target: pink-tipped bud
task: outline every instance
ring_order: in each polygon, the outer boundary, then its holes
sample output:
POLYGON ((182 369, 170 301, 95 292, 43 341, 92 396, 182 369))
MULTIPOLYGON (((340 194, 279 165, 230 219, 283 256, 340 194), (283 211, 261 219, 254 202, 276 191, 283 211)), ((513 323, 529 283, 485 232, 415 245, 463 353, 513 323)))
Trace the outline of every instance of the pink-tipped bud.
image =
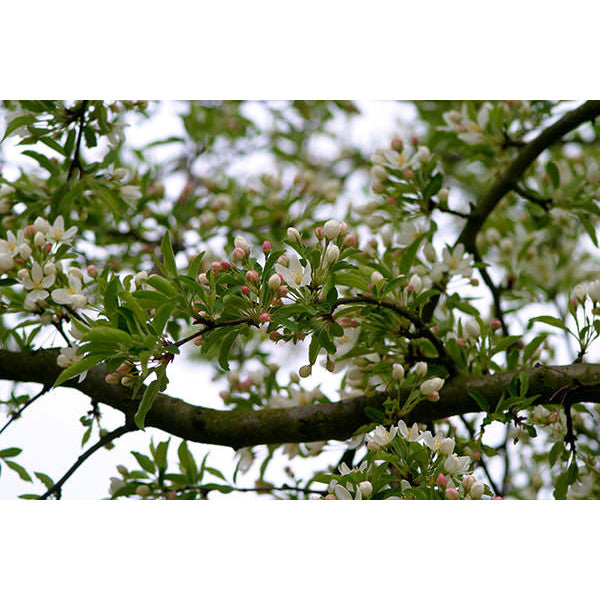
POLYGON ((437 478, 437 482, 438 486, 444 489, 446 488, 448 480, 444 473, 439 473, 437 478))
POLYGON ((318 227, 315 229, 315 233, 318 240, 320 241, 322 240, 324 236, 324 232, 323 227, 318 227))
POLYGON ((457 345, 462 348, 463 347, 467 344, 463 338, 457 338, 456 341, 457 345))
POLYGON ((271 275, 268 281, 268 285, 269 289, 273 291, 277 291, 278 290, 282 283, 282 279, 280 275, 278 274, 275 274, 271 275))
POLYGON ((121 376, 117 373, 108 373, 105 377, 105 382, 109 384, 117 384, 120 382, 121 376))
POLYGON ((411 171, 413 170, 406 168, 408 169, 403 170, 402 173, 406 180, 412 180, 414 177, 414 171, 411 171))
POLYGON ((349 227, 347 223, 343 221, 340 224, 339 236, 344 236, 348 233, 349 229, 349 227))
POLYGON ((414 135, 411 139, 411 143, 415 146, 417 146, 419 143, 419 138, 415 136, 414 135))
POLYGON ((198 280, 201 284, 209 286, 209 280, 206 274, 204 273, 200 273, 198 276, 198 280))
POLYGON ((246 274, 246 280, 250 283, 257 283, 259 280, 259 274, 254 270, 248 270, 246 274))
POLYGON ((271 319, 270 315, 267 313, 261 313, 259 317, 259 321, 262 323, 266 323, 270 321, 271 319))
POLYGON ((280 333, 276 331, 272 331, 269 335, 269 339, 274 342, 275 342, 279 341, 282 337, 280 333))
POLYGON ((281 286, 277 291, 277 295, 280 297, 284 297, 288 294, 289 290, 290 289, 286 286, 281 286))
POLYGON ((124 375, 130 372, 133 366, 131 363, 123 362, 117 369, 117 373, 124 375))
POLYGON ((498 495, 499 496, 496 496, 492 499, 495 500, 503 500, 503 497, 498 495))
POLYGON ((198 336, 200 337, 195 338, 193 342, 195 346, 201 346, 203 342, 202 336, 198 336))
POLYGON ((468 492, 476 481, 476 478, 472 475, 468 475, 464 477, 462 482, 463 488, 466 492, 468 492))
POLYGON ((499 329, 501 326, 502 325, 499 319, 493 319, 490 324, 493 330, 494 329, 499 329))
POLYGON ((262 249, 263 253, 267 254, 271 251, 272 247, 272 246, 271 242, 267 240, 268 241, 264 241, 262 245, 262 249))
POLYGON ((396 151, 398 152, 402 152, 404 145, 402 139, 396 137, 391 140, 391 148, 396 151))
POLYGON ((392 205, 392 204, 396 204, 396 199, 391 197, 387 197, 385 200, 386 203, 392 205))
POLYGON ((88 265, 87 268, 87 274, 91 277, 96 277, 98 273, 98 270, 96 266, 94 265, 88 265))
POLYGON ((230 263, 226 261, 223 261, 220 263, 222 270, 228 270, 231 266, 231 264, 230 263))
POLYGON ((349 247, 357 247, 358 244, 356 236, 353 234, 349 234, 344 240, 343 245, 349 247))
POLYGON ((244 285, 241 288, 242 293, 247 295, 251 293, 251 290, 248 286, 244 285))
POLYGON ((52 247, 52 245, 51 243, 47 243, 43 246, 43 250, 47 251, 47 252, 51 251, 52 247))
POLYGON ((460 494, 458 490, 455 488, 446 488, 445 493, 446 499, 451 500, 457 500, 460 498, 460 494))
POLYGON ((34 235, 35 235, 36 231, 37 231, 35 226, 33 225, 29 225, 25 227, 24 230, 25 235, 30 237, 34 235))
POLYGON ((232 255, 232 259, 236 262, 241 262, 244 258, 246 255, 245 251, 241 248, 237 247, 233 249, 232 255))
POLYGON ((214 274, 215 274, 221 271, 221 263, 217 261, 215 261, 211 263, 211 269, 214 274))

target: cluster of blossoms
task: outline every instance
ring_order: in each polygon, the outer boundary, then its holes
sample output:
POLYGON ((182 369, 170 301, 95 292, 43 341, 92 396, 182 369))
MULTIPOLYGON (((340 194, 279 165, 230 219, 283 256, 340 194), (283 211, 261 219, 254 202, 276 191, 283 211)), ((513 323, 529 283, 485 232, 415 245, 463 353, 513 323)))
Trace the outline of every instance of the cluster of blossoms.
POLYGON ((470 472, 471 460, 468 456, 459 456, 454 452, 455 440, 438 432, 435 436, 415 423, 410 427, 401 419, 397 425, 388 428, 378 425, 367 437, 367 447, 369 451, 378 454, 367 456, 359 466, 351 470, 344 463, 340 467, 339 472, 343 479, 336 476, 331 479, 329 483, 327 499, 369 499, 375 494, 386 499, 417 498, 424 494, 428 497, 443 499, 481 499, 486 491, 485 484, 479 480, 470 472), (390 481, 389 475, 382 476, 382 471, 378 468, 390 453, 389 461, 401 479, 390 481), (423 453, 418 451, 418 447, 427 450, 427 464, 415 462, 414 457, 423 453))
MULTIPOLYGON (((50 298, 57 304, 76 309, 85 307, 89 301, 82 292, 84 275, 78 267, 68 267, 65 273, 57 255, 63 256, 65 247, 71 244, 77 231, 77 227, 73 226, 65 230, 63 216, 58 216, 52 225, 42 217, 36 218, 33 224, 26 227, 15 235, 12 231, 8 231, 5 239, 0 239, 0 272, 16 276, 27 292, 24 303, 25 310, 32 311, 42 306, 47 307, 46 299, 50 298)), ((92 264, 88 269, 88 275, 93 277, 98 272, 92 264)))
POLYGON ((469 117, 466 105, 464 103, 461 111, 453 110, 443 113, 443 118, 447 126, 439 127, 439 130, 452 132, 457 134, 457 137, 465 143, 474 145, 486 142, 486 131, 489 121, 489 114, 492 107, 491 103, 485 102, 480 108, 474 121, 469 117))
POLYGON ((395 137, 391 142, 389 149, 378 149, 370 159, 373 165, 371 169, 372 183, 372 190, 380 195, 386 191, 386 183, 391 183, 395 180, 408 181, 414 179, 416 170, 431 160, 431 151, 425 146, 418 146, 415 139, 412 145, 405 145, 401 139, 395 137))

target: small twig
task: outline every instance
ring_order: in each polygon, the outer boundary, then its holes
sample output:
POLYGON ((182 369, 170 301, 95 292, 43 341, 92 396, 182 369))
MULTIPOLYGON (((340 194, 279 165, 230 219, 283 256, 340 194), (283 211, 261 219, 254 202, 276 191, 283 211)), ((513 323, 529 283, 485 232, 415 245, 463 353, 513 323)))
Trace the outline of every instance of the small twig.
POLYGON ((371 297, 360 295, 347 298, 339 298, 335 303, 333 309, 340 305, 365 303, 382 307, 393 311, 413 323, 417 329, 418 336, 429 340, 437 350, 439 359, 446 368, 451 376, 456 375, 458 371, 456 366, 450 355, 448 355, 442 341, 426 326, 424 322, 418 314, 404 307, 388 301, 381 300, 371 297))
POLYGON ((74 155, 69 170, 67 179, 70 179, 76 169, 78 169, 81 175, 82 169, 80 159, 80 150, 82 139, 85 122, 85 114, 89 100, 83 100, 79 109, 79 129, 74 151, 74 155))
POLYGON ((137 430, 137 427, 131 423, 127 423, 104 436, 95 444, 82 454, 61 479, 45 492, 39 499, 42 500, 48 499, 51 495, 56 495, 57 499, 60 499, 63 485, 80 466, 92 455, 98 450, 122 435, 129 432, 137 430))
POLYGON ((245 324, 252 325, 256 323, 253 320, 247 317, 220 322, 209 321, 206 322, 198 321, 206 326, 202 329, 176 342, 169 344, 172 347, 178 347, 192 340, 197 338, 210 331, 217 328, 236 325, 245 324))
POLYGON ((571 410, 572 408, 572 403, 565 400, 564 404, 564 408, 566 420, 567 431, 564 438, 565 444, 571 447, 570 448, 574 457, 576 453, 576 441, 577 437, 574 432, 571 410))
POLYGON ((553 198, 541 198, 532 192, 517 184, 514 188, 515 192, 524 198, 537 205, 544 209, 546 211, 548 211, 553 202, 553 198))
POLYGON ((34 396, 29 399, 24 405, 19 408, 17 412, 13 414, 9 420, 0 430, 1 435, 8 427, 12 423, 16 420, 20 418, 25 409, 38 399, 44 394, 50 390, 52 386, 48 384, 44 384, 42 390, 34 396))

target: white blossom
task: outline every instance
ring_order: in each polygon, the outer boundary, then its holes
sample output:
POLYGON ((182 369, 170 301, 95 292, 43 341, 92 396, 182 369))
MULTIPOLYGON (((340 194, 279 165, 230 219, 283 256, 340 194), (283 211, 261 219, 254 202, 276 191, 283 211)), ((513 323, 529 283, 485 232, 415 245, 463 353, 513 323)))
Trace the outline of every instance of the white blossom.
POLYGON ((87 299, 81 292, 82 284, 81 279, 75 276, 69 276, 68 280, 69 284, 69 288, 60 288, 52 291, 51 296, 54 301, 59 304, 71 306, 73 308, 81 308, 87 304, 87 299))
POLYGON ((302 267, 298 256, 294 254, 289 260, 289 267, 285 267, 280 264, 276 264, 275 267, 276 272, 281 275, 288 286, 294 289, 310 285, 312 272, 310 263, 307 262, 306 268, 302 267))
POLYGON ((51 243, 69 243, 74 238, 78 228, 74 225, 65 231, 64 226, 64 220, 62 216, 58 216, 53 225, 49 229, 46 235, 47 241, 51 243))

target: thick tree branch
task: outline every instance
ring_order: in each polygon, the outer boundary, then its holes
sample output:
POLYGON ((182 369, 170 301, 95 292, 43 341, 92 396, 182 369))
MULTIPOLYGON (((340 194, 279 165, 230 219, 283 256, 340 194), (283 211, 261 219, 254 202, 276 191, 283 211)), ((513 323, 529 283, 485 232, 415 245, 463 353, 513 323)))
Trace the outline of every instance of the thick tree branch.
MULTIPOLYGON (((370 422, 364 411, 367 406, 382 408, 386 394, 364 395, 328 404, 320 404, 281 409, 243 410, 217 410, 193 405, 164 394, 159 394, 146 418, 146 424, 187 440, 236 448, 261 444, 316 441, 333 439, 344 440, 352 436, 358 428, 370 422)), ((498 402, 516 372, 512 371, 495 375, 481 376, 457 375, 440 390, 440 400, 436 402, 422 401, 404 418, 408 423, 433 421, 457 415, 480 412, 478 405, 469 395, 469 391, 477 391, 486 398, 492 409, 498 402)), ((556 391, 565 387, 569 390, 564 400, 571 402, 600 402, 600 364, 574 364, 563 366, 544 366, 524 370, 529 379, 529 395, 540 394, 533 404, 556 403, 556 391)), ((55 364, 59 349, 49 349, 35 352, 13 352, 0 349, 0 379, 46 383, 53 383, 61 369, 55 364)), ((130 399, 131 388, 107 384, 104 380, 106 369, 101 365, 91 370, 80 384, 75 377, 64 385, 79 390, 94 400, 110 406, 122 412, 131 420, 136 411, 138 403, 130 399)))
MULTIPOLYGON (((482 198, 477 202, 468 216, 467 221, 455 244, 463 243, 466 251, 478 257, 476 238, 488 217, 505 195, 512 190, 516 189, 522 176, 542 152, 557 142, 565 135, 587 121, 593 121, 600 113, 600 101, 588 101, 577 108, 567 113, 556 122, 545 129, 534 139, 522 147, 515 158, 507 167, 482 198)), ((423 318, 425 322, 430 322, 440 297, 438 296, 430 299, 423 312, 423 318)), ((496 311, 498 313, 497 298, 494 297, 496 311)), ((497 317, 502 321, 502 313, 497 317)))

